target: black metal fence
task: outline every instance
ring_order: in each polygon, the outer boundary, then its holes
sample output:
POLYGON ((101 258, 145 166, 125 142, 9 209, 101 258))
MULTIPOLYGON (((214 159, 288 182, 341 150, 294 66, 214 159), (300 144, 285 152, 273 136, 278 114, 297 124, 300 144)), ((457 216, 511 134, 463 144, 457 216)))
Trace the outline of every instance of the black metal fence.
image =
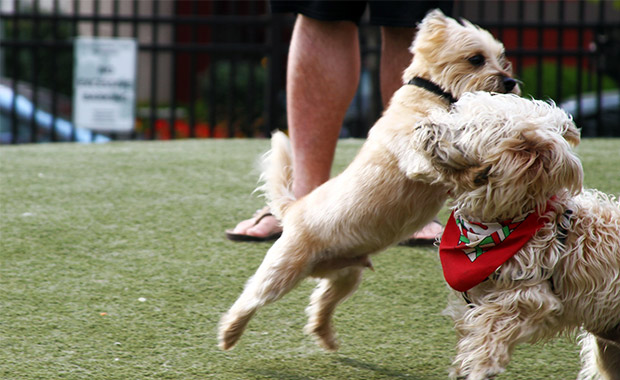
MULTIPOLYGON (((104 141, 110 139, 157 139, 267 136, 273 128, 286 128, 284 92, 286 57, 294 17, 270 15, 265 1, 143 0, 1 0, 0 10, 0 143, 22 143, 52 141, 104 141), (75 36, 130 37, 138 42, 137 98, 135 127, 131 133, 93 133, 75 128, 72 122, 73 68, 73 45, 75 36)), ((524 93, 539 98, 551 98, 574 115, 585 136, 620 136, 620 9, 615 1, 492 1, 456 1, 455 15, 464 17, 488 29, 506 44, 508 58, 512 60, 518 77, 524 81, 524 93)), ((378 58, 380 50, 380 37, 378 28, 362 24, 360 31, 363 63, 359 90, 344 121, 343 135, 363 137, 382 109, 378 88, 378 58)))

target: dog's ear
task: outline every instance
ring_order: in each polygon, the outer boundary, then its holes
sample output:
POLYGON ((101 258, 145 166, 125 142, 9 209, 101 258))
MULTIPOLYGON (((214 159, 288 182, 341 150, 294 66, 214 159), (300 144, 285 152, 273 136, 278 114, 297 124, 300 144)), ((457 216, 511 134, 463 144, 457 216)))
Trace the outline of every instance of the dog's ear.
POLYGON ((433 29, 433 28, 444 27, 447 25, 448 19, 440 9, 436 9, 429 11, 422 21, 421 24, 433 29))
POLYGON ((505 158, 502 163, 502 167, 511 169, 505 172, 503 176, 511 176, 522 185, 532 194, 540 194, 544 196, 548 193, 555 194, 558 190, 567 189, 573 193, 580 192, 583 182, 583 169, 580 161, 569 145, 579 141, 578 131, 574 126, 567 128, 564 134, 547 133, 534 124, 521 129, 521 141, 515 141, 504 149, 505 158))
POLYGON ((572 147, 576 147, 580 142, 580 131, 576 126, 572 120, 565 124, 565 129, 563 133, 562 134, 565 140, 570 143, 572 147))
POLYGON ((414 41, 410 48, 411 53, 431 57, 434 49, 444 44, 446 37, 446 30, 449 24, 449 20, 438 8, 428 13, 418 26, 418 32, 414 41))

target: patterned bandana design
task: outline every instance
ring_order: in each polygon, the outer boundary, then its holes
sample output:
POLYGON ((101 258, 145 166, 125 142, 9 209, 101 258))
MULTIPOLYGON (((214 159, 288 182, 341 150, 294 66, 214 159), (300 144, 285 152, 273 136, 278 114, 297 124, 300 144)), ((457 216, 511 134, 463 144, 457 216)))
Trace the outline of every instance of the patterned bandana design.
POLYGON ((483 254, 492 249, 503 241, 524 221, 527 216, 498 223, 486 223, 470 222, 458 217, 454 218, 460 231, 460 237, 456 248, 461 248, 472 263, 483 254))
POLYGON ((467 291, 485 280, 503 264, 512 257, 544 226, 548 219, 543 217, 537 212, 533 212, 523 218, 518 218, 498 223, 475 223, 464 220, 457 210, 453 210, 446 224, 439 248, 439 254, 445 279, 452 288, 462 292, 467 291))

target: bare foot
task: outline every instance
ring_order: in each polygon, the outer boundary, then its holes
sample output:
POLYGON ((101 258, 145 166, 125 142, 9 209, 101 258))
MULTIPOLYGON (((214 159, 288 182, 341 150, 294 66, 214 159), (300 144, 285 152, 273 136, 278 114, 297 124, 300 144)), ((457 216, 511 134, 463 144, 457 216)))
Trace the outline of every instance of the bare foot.
POLYGON ((411 238, 422 239, 435 239, 438 235, 442 233, 444 228, 441 224, 436 221, 432 221, 420 230, 413 234, 411 238))
POLYGON ((398 245, 415 246, 431 245, 435 243, 436 237, 442 233, 444 228, 439 222, 434 220, 425 226, 420 230, 416 232, 408 239, 403 241, 398 245))

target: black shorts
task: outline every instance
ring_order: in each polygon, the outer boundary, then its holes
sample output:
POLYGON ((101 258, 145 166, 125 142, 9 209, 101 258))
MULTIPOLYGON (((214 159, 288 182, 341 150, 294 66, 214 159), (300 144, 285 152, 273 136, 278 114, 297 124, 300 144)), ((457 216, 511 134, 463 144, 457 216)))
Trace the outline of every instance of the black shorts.
POLYGON ((324 21, 351 21, 358 25, 368 4, 370 12, 370 24, 375 25, 397 27, 416 27, 418 22, 422 20, 429 10, 439 8, 448 16, 452 14, 453 1, 427 1, 423 0, 417 1, 346 1, 324 0, 291 1, 271 0, 270 5, 272 13, 285 13, 290 12, 299 13, 311 18, 324 21))

